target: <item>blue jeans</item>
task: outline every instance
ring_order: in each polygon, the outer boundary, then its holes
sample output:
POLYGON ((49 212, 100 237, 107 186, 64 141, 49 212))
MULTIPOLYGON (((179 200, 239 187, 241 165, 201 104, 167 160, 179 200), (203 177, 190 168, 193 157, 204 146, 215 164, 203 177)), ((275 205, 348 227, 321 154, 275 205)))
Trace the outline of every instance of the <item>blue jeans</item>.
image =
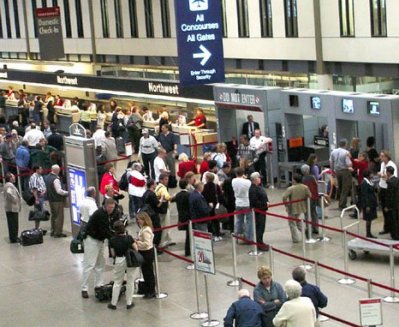
POLYGON ((142 198, 131 195, 129 195, 129 214, 130 218, 136 217, 135 216, 139 208, 141 208, 142 204, 142 198))
MULTIPOLYGON (((250 210, 248 213, 235 215, 235 226, 234 233, 240 235, 244 235, 246 239, 253 241, 253 228, 252 213, 250 210), (244 225, 245 222, 245 227, 244 225)), ((249 209, 249 207, 236 207, 237 212, 238 211, 242 210, 249 209)))

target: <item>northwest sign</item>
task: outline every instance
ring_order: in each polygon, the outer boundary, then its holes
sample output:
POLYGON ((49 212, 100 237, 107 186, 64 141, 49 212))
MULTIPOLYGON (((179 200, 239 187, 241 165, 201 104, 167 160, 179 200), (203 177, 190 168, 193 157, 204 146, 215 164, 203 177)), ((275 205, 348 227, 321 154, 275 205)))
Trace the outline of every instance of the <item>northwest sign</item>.
POLYGON ((63 39, 61 25, 60 7, 50 7, 48 8, 40 8, 36 9, 36 25, 40 52, 40 56, 42 60, 48 60, 62 58, 65 56, 64 51, 63 39))
POLYGON ((179 65, 180 83, 184 86, 220 82, 224 82, 224 64, 221 14, 221 5, 219 0, 175 0, 177 39, 179 65))

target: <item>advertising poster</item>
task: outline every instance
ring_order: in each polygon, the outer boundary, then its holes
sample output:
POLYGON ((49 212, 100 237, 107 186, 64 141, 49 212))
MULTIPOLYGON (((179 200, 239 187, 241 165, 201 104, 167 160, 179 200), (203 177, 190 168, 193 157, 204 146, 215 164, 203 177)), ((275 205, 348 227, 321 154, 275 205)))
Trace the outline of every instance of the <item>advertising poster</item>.
POLYGON ((63 37, 62 32, 61 24, 60 7, 50 7, 48 8, 40 8, 36 9, 36 19, 37 35, 39 43, 40 56, 42 60, 49 60, 62 58, 65 56, 64 51, 63 37))
POLYGON ((68 166, 68 173, 70 192, 71 210, 73 223, 79 225, 80 225, 80 205, 81 201, 85 198, 85 194, 87 186, 86 179, 86 174, 84 170, 73 167, 68 166))
POLYGON ((194 253, 195 269, 207 273, 214 274, 216 273, 215 268, 214 254, 213 249, 212 234, 210 233, 194 230, 193 231, 194 249, 194 253))

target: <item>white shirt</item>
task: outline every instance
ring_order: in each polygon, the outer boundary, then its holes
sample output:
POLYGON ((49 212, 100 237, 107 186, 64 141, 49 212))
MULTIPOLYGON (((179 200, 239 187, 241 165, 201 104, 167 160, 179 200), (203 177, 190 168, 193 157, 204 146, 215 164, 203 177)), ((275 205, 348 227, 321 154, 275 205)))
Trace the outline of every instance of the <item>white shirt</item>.
POLYGON ((28 142, 29 144, 29 146, 33 147, 37 145, 39 143, 40 139, 45 138, 43 133, 40 130, 36 129, 30 129, 25 135, 23 139, 23 140, 28 142))
POLYGON ((159 182, 159 177, 162 171, 163 170, 167 171, 166 164, 164 160, 158 156, 154 159, 154 165, 155 181, 158 182, 159 182))
MULTIPOLYGON (((397 171, 397 167, 395 163, 391 160, 386 164, 385 165, 384 161, 381 161, 380 172, 381 175, 385 175, 386 173, 386 168, 389 167, 389 166, 394 168, 394 176, 397 177, 398 177, 397 171)), ((380 178, 379 185, 380 188, 387 189, 388 187, 386 180, 382 178, 380 178)))
POLYGON ((250 140, 250 147, 255 151, 259 149, 263 144, 270 143, 272 142, 272 139, 269 137, 261 136, 258 138, 257 139, 254 135, 250 140))
POLYGON ((248 207, 250 206, 249 199, 249 189, 251 185, 251 181, 247 179, 238 177, 232 180, 232 186, 234 191, 236 208, 237 207, 248 207))
POLYGON ((102 144, 102 140, 103 142, 106 138, 105 135, 105 131, 102 129, 98 129, 93 133, 92 138, 93 140, 94 138, 95 145, 96 147, 102 144))
POLYGON ((92 214, 98 209, 96 201, 92 198, 90 197, 86 197, 81 201, 80 205, 80 209, 81 219, 82 221, 87 223, 92 214))
POLYGON ((146 139, 144 136, 140 138, 139 153, 148 154, 154 153, 158 148, 159 146, 158 141, 153 136, 149 135, 146 139))

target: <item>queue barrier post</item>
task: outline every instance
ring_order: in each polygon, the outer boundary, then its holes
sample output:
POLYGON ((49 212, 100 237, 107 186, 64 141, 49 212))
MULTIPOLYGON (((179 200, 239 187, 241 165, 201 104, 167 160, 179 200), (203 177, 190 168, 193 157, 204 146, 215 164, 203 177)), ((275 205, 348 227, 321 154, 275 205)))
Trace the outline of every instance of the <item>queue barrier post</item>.
MULTIPOLYGON (((317 260, 314 265, 315 271, 315 283, 320 289, 320 278, 319 263, 317 260)), ((330 320, 329 318, 321 314, 319 314, 318 319, 320 322, 324 322, 330 320)))
POLYGON ((19 168, 17 165, 16 169, 17 173, 18 186, 18 190, 21 195, 22 193, 22 188, 20 174, 19 168))
POLYGON ((367 282, 367 286, 368 298, 372 298, 373 293, 372 288, 372 279, 368 279, 367 282))
MULTIPOLYGON (((189 236, 189 240, 190 244, 189 243, 190 248, 191 256, 192 261, 194 262, 194 258, 193 243, 193 231, 192 222, 193 221, 189 220, 188 229, 189 236)), ((195 267, 194 263, 187 265, 186 268, 188 270, 194 270, 195 268, 195 267)))
POLYGON ((325 197, 323 192, 321 195, 320 193, 321 207, 321 213, 322 223, 321 232, 321 236, 319 239, 320 242, 328 242, 331 240, 330 238, 326 236, 325 231, 325 227, 324 229, 325 223, 325 197))
POLYGON ((4 165, 4 160, 1 160, 1 168, 2 176, 3 188, 5 184, 5 180, 4 165))
POLYGON ((156 298, 159 299, 167 298, 168 294, 160 291, 159 271, 158 268, 158 261, 157 257, 158 255, 156 247, 154 246, 154 262, 156 281, 156 287, 157 289, 156 298))
MULTIPOLYGON (((305 232, 306 226, 305 222, 305 218, 304 216, 301 220, 301 225, 302 243, 302 254, 304 260, 306 257, 306 239, 305 232)), ((310 270, 312 267, 311 265, 307 264, 305 260, 303 261, 303 265, 301 265, 302 268, 306 270, 310 270)))
MULTIPOLYGON (((197 311, 191 314, 190 317, 191 319, 200 320, 205 319, 209 316, 207 312, 201 312, 200 309, 200 301, 199 296, 200 298, 199 289, 199 284, 198 271, 195 266, 195 260, 193 260, 194 270, 195 270, 194 277, 195 283, 196 301, 197 311)), ((192 241, 191 244, 190 242, 192 258, 194 259, 194 244, 192 241)), ((191 227, 190 236, 191 242, 193 239, 193 235, 192 222, 190 220, 191 227)))
MULTIPOLYGON (((395 277, 394 258, 394 249, 393 245, 390 245, 390 287, 393 289, 395 289, 395 277)), ((399 302, 399 298, 398 298, 393 290, 391 291, 391 295, 384 298, 384 301, 388 303, 397 303, 399 302)))
POLYGON ((348 277, 348 252, 347 235, 347 231, 346 227, 343 231, 342 242, 344 246, 344 271, 345 273, 344 278, 339 279, 338 282, 340 284, 346 285, 350 285, 356 283, 356 280, 348 277))
POLYGON ((231 287, 236 287, 240 285, 240 282, 238 278, 237 277, 237 256, 236 245, 235 236, 234 232, 231 236, 232 244, 233 266, 233 275, 234 279, 230 281, 227 282, 227 285, 231 287))
POLYGON ((313 228, 311 216, 311 200, 308 196, 307 201, 307 213, 306 215, 308 224, 307 222, 306 226, 307 224, 307 234, 308 236, 305 242, 307 244, 313 244, 317 242, 317 240, 313 238, 312 237, 312 230, 313 228))
POLYGON ((252 250, 247 253, 251 256, 258 256, 262 254, 263 253, 257 250, 256 239, 256 219, 255 210, 253 209, 251 209, 252 218, 252 230, 253 246, 253 250, 252 250))
POLYGON ((269 188, 272 189, 276 188, 275 187, 274 184, 273 167, 273 153, 271 152, 267 152, 266 157, 266 167, 268 167, 269 179, 268 179, 270 182, 269 188))
POLYGON ((269 249, 269 267, 272 273, 273 276, 274 274, 274 251, 272 246, 270 246, 269 249))
POLYGON ((208 277, 205 273, 204 277, 205 285, 205 291, 206 301, 208 316, 207 320, 200 324, 204 327, 210 327, 217 326, 221 323, 219 321, 211 318, 210 303, 209 299, 208 286, 208 277))

